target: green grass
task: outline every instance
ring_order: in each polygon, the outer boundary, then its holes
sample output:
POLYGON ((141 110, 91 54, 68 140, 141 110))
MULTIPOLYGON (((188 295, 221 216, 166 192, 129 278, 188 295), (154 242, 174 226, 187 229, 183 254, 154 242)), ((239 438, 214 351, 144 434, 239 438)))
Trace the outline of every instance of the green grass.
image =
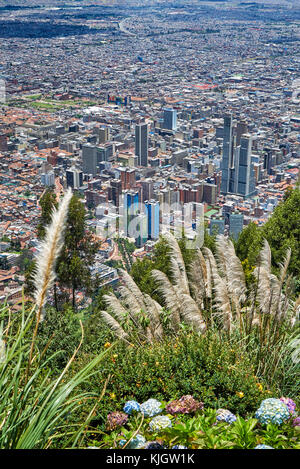
POLYGON ((28 366, 31 343, 32 329, 35 322, 35 310, 25 313, 24 304, 22 314, 12 318, 7 307, 3 306, 0 311, 3 318, 0 328, 0 420, 1 424, 0 441, 0 449, 42 449, 54 446, 59 438, 63 438, 62 447, 74 447, 79 441, 90 419, 90 414, 78 421, 72 417, 72 423, 69 422, 71 416, 80 410, 83 402, 91 398, 99 400, 99 393, 96 397, 90 392, 78 392, 74 391, 84 382, 90 380, 95 368, 108 352, 103 352, 95 355, 89 362, 75 373, 69 374, 69 370, 75 359, 82 342, 77 347, 64 369, 57 374, 51 365, 53 358, 59 351, 47 359, 43 359, 43 355, 35 351, 31 367, 28 366))

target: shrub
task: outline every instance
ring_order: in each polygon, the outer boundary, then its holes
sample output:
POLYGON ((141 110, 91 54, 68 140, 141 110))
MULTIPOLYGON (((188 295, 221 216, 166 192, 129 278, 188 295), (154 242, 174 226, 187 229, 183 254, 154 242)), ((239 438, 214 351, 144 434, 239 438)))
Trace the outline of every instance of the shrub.
POLYGON ((111 378, 108 384, 106 393, 100 405, 100 410, 94 425, 103 424, 108 412, 116 410, 122 410, 121 404, 129 400, 137 400, 140 404, 153 396, 162 401, 168 401, 179 398, 183 395, 191 394, 198 400, 204 403, 204 407, 221 408, 226 408, 242 415, 254 411, 263 398, 271 396, 257 380, 252 371, 252 365, 246 354, 242 355, 238 348, 232 349, 229 343, 221 340, 216 333, 211 333, 201 337, 193 333, 182 332, 177 338, 169 339, 162 343, 139 347, 133 346, 129 347, 121 343, 116 346, 109 360, 103 365, 99 374, 100 379, 94 380, 90 383, 92 391, 96 388, 102 389, 105 380, 110 373, 111 378))

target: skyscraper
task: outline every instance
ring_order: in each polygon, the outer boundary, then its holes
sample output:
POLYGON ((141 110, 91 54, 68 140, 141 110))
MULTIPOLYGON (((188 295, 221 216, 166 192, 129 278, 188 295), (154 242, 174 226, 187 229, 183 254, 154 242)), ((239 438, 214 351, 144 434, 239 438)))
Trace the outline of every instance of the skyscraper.
POLYGON ((145 202, 145 206, 148 220, 148 239, 154 240, 158 239, 159 235, 159 202, 154 200, 149 200, 145 202))
POLYGON ((241 143, 239 153, 238 166, 235 170, 237 181, 237 186, 235 192, 236 193, 245 197, 255 194, 255 181, 254 168, 253 164, 251 160, 252 142, 252 137, 248 134, 246 134, 241 137, 241 143))
POLYGON ((271 149, 270 148, 266 148, 263 150, 267 153, 264 154, 264 169, 268 170, 267 171, 267 174, 270 175, 272 174, 273 155, 273 153, 271 149))
POLYGON ((148 236, 148 217, 146 213, 140 213, 136 216, 135 223, 135 231, 133 235, 134 236, 137 247, 142 247, 147 242, 148 236))
POLYGON ((243 214, 241 214, 237 212, 229 214, 229 235, 233 237, 236 241, 238 237, 243 228, 243 222, 244 218, 243 214))
POLYGON ((126 190, 122 192, 123 200, 123 228, 125 236, 134 237, 134 227, 130 225, 139 212, 139 195, 138 191, 130 190, 126 190))
POLYGON ((210 221, 210 235, 213 236, 224 234, 225 226, 225 222, 224 218, 211 218, 210 221))
POLYGON ((255 194, 255 181, 254 166, 251 159, 252 157, 252 137, 248 134, 241 135, 241 132, 246 129, 246 123, 239 123, 237 127, 237 135, 233 137, 232 116, 227 114, 224 118, 223 155, 221 165, 222 174, 221 189, 221 193, 226 194, 231 193, 247 197, 255 194))
POLYGON ((135 153, 138 157, 138 165, 141 166, 148 166, 148 124, 146 123, 142 123, 140 124, 136 124, 135 131, 135 153))
POLYGON ((77 189, 83 185, 83 172, 80 170, 74 167, 73 167, 68 170, 66 170, 66 177, 67 187, 71 187, 77 189))
POLYGON ((164 129, 172 130, 176 130, 177 126, 177 111, 171 108, 166 108, 162 111, 164 111, 164 115, 163 126, 164 129))
POLYGON ((229 182, 231 174, 233 151, 233 141, 232 120, 232 116, 227 114, 224 118, 224 126, 223 149, 223 156, 221 166, 222 173, 221 190, 222 194, 227 194, 229 191, 229 182))
POLYGON ((97 173, 97 147, 94 146, 89 144, 85 144, 82 148, 83 173, 88 174, 92 174, 94 177, 97 173))

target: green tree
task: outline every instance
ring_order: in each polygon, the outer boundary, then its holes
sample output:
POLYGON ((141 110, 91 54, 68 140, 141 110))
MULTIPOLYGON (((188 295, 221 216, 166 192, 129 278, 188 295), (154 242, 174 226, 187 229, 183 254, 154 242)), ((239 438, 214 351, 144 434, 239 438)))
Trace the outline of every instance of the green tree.
POLYGON ((75 294, 78 289, 82 289, 89 293, 92 291, 92 280, 90 268, 94 262, 94 257, 99 248, 99 243, 95 241, 93 234, 87 230, 85 215, 85 209, 83 203, 77 195, 73 195, 69 207, 65 233, 65 243, 62 252, 57 261, 57 272, 59 284, 67 288, 71 288, 72 294, 72 304, 75 308, 75 294))
POLYGON ((45 193, 41 198, 39 202, 39 206, 40 205, 42 210, 41 215, 41 217, 37 227, 37 235, 39 239, 44 239, 45 235, 45 227, 49 224, 51 220, 51 216, 53 208, 57 208, 58 204, 57 202, 56 195, 52 190, 48 189, 45 193))
POLYGON ((259 226, 252 221, 246 228, 242 230, 237 241, 235 245, 236 252, 241 261, 245 261, 247 259, 249 265, 251 266, 255 265, 260 250, 262 245, 263 238, 263 234, 262 230, 259 226))
POLYGON ((289 189, 286 193, 283 201, 276 207, 272 216, 263 227, 262 230, 263 235, 269 242, 272 252, 272 257, 277 267, 285 255, 287 248, 290 247, 292 252, 291 260, 289 268, 289 271, 294 277, 299 278, 300 274, 300 188, 298 184, 295 189, 291 191, 289 189))

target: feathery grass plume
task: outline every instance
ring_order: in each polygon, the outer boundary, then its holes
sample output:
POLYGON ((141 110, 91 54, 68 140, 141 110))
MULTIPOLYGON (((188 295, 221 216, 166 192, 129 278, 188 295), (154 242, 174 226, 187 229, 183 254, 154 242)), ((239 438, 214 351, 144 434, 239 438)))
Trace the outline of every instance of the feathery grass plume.
POLYGON ((206 268, 207 276, 206 293, 208 299, 211 299, 212 297, 212 282, 211 269, 210 264, 208 259, 205 259, 206 268))
POLYGON ((112 312, 118 321, 121 322, 125 320, 127 315, 127 310, 124 308, 122 304, 118 299, 112 292, 111 294, 103 295, 103 299, 105 303, 112 312))
POLYGON ((271 250, 268 242, 265 238, 264 240, 264 243, 259 255, 259 265, 263 268, 269 273, 271 272, 271 250))
POLYGON ((122 269, 118 269, 119 274, 121 281, 123 281, 125 288, 124 287, 120 287, 120 292, 124 294, 124 299, 129 300, 130 302, 130 298, 134 297, 139 306, 139 310, 144 309, 145 307, 144 301, 143 294, 133 279, 126 271, 122 269))
POLYGON ((174 283, 181 289, 183 293, 190 294, 189 285, 185 265, 183 257, 181 251, 180 247, 175 237, 169 232, 165 232, 162 236, 167 243, 169 247, 170 251, 171 265, 172 279, 174 283))
MULTIPOLYGON (((272 301, 273 294, 271 282, 271 253, 270 246, 265 238, 263 247, 260 252, 258 264, 255 268, 253 273, 257 280, 257 298, 261 312, 264 314, 270 313, 272 301)), ((274 280, 273 285, 274 287, 274 280)))
POLYGON ((180 309, 182 319, 188 324, 189 324, 198 332, 203 333, 206 329, 206 325, 204 320, 203 320, 201 312, 196 303, 190 295, 185 294, 181 294, 181 311, 180 309))
POLYGON ((211 273, 212 282, 214 294, 214 307, 217 311, 217 315, 221 318, 224 328, 230 333, 232 328, 232 313, 229 294, 227 286, 226 279, 221 277, 219 274, 216 261, 213 254, 209 248, 203 248, 209 262, 211 273))
POLYGON ((218 235, 216 239, 216 256, 215 256, 220 274, 220 276, 225 277, 227 281, 228 279, 228 274, 227 270, 228 262, 228 242, 224 235, 218 235))
POLYGON ((288 269, 291 257, 291 250, 292 249, 288 248, 283 263, 280 264, 280 267, 279 278, 276 277, 277 281, 275 284, 276 289, 274 297, 274 313, 277 319, 278 318, 280 317, 282 312, 281 309, 282 303, 285 304, 285 297, 288 295, 284 295, 282 292, 283 285, 286 279, 288 269))
POLYGON ((147 294, 144 294, 144 302, 146 306, 147 314, 150 320, 150 326, 151 332, 155 339, 160 340, 163 338, 163 328, 161 322, 161 314, 163 310, 161 306, 147 294))
POLYGON ((237 298, 239 305, 246 301, 246 294, 247 290, 244 271, 240 260, 236 255, 234 246, 231 240, 227 240, 226 260, 227 268, 227 282, 229 291, 237 298))
POLYGON ((101 311, 101 315, 106 324, 107 324, 116 335, 119 339, 123 340, 127 338, 129 336, 128 335, 123 329, 120 325, 110 314, 105 311, 101 311))
POLYGON ((177 331, 180 324, 180 314, 181 302, 180 298, 179 293, 174 286, 170 281, 166 274, 158 270, 154 269, 151 273, 152 278, 153 278, 157 285, 156 291, 162 296, 166 308, 170 311, 171 315, 170 320, 171 318, 172 325, 175 331, 177 331))
POLYGON ((208 282, 207 273, 207 268, 205 260, 203 255, 200 249, 197 249, 195 253, 195 258, 191 265, 189 270, 190 286, 191 291, 193 296, 199 307, 204 308, 204 301, 207 296, 207 280, 208 282))
POLYGON ((58 208, 52 211, 51 223, 47 226, 44 240, 40 242, 36 259, 36 266, 34 278, 35 292, 34 298, 37 306, 37 321, 43 320, 43 308, 46 301, 48 291, 53 285, 55 278, 55 263, 59 255, 63 245, 63 237, 69 205, 72 197, 72 192, 69 188, 58 208))

